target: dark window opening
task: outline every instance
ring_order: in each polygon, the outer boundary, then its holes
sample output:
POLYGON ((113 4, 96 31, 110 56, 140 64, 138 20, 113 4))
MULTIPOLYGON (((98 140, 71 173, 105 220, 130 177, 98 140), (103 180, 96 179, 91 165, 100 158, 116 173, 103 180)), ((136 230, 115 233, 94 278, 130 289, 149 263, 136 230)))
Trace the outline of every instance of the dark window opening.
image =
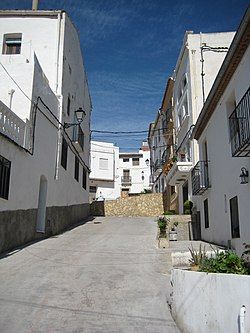
POLYGON ((171 186, 171 194, 172 196, 175 192, 175 186, 171 186))
POLYGON ((79 160, 77 156, 75 156, 75 172, 74 177, 78 182, 79 180, 79 160))
POLYGON ((86 190, 87 176, 86 170, 83 168, 82 181, 82 187, 86 190))
POLYGON ((10 175, 11 163, 11 162, 2 156, 0 154, 0 197, 4 199, 8 200, 9 192, 10 175))
POLYGON ((132 165, 134 166, 138 166, 139 164, 139 158, 132 158, 132 165))
POLYGON ((238 207, 238 199, 236 195, 235 197, 231 198, 230 201, 230 212, 231 224, 231 228, 232 238, 239 238, 240 236, 239 216, 238 207))
POLYGON ((123 162, 129 162, 129 158, 123 158, 123 162))
POLYGON ((22 34, 7 34, 5 35, 4 36, 3 48, 2 53, 5 54, 10 54, 8 55, 15 54, 20 54, 21 52, 21 46, 22 38, 22 34))
POLYGON ((205 199, 204 202, 204 214, 205 224, 205 228, 209 228, 209 218, 208 203, 208 199, 205 199))
POLYGON ((68 117, 70 114, 70 105, 71 103, 70 96, 68 96, 67 103, 67 113, 68 117))
POLYGON ((62 143, 61 159, 61 164, 64 169, 67 170, 67 161, 68 149, 68 145, 66 140, 65 139, 64 137, 62 143))
POLYGON ((97 187, 95 186, 90 186, 90 190, 89 188, 90 193, 96 193, 97 189, 97 187))

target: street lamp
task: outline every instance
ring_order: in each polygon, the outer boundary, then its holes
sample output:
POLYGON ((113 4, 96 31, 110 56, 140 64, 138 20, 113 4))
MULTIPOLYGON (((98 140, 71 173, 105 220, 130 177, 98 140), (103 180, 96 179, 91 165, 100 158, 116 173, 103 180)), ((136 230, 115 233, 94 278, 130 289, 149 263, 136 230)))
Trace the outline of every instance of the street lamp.
POLYGON ((149 159, 146 159, 145 161, 147 168, 149 165, 149 159))
POLYGON ((247 184, 248 182, 248 170, 244 167, 242 167, 241 170, 240 179, 241 177, 241 183, 239 184, 247 184))
POLYGON ((81 124, 83 120, 86 115, 86 112, 80 107, 79 109, 75 111, 75 115, 77 123, 66 123, 65 121, 64 126, 65 130, 66 129, 72 126, 76 126, 81 124))

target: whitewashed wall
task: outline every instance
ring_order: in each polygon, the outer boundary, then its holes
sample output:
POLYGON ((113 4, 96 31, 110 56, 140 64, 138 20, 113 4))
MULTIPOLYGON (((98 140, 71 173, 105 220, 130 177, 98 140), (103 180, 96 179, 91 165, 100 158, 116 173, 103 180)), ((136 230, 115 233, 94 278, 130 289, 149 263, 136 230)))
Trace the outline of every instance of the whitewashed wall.
POLYGON ((171 280, 173 284, 172 307, 172 315, 181 331, 187 333, 233 333, 240 332, 239 327, 239 315, 241 306, 246 305, 245 333, 250 331, 250 276, 231 274, 223 274, 195 272, 176 269, 172 270, 171 280))
MULTIPOLYGON (((20 55, 1 55, 1 60, 7 69, 27 95, 35 100, 39 95, 61 122, 67 121, 72 122, 75 109, 82 106, 86 112, 86 116, 81 126, 85 134, 84 152, 80 155, 88 167, 89 163, 89 128, 91 108, 91 104, 85 72, 83 66, 81 52, 76 30, 64 12, 61 16, 47 17, 28 17, 0 18, 0 39, 2 44, 4 33, 22 33, 22 46, 20 55), (72 93, 71 115, 67 118, 62 115, 65 111, 65 103, 68 93, 72 93), (58 78, 58 88, 56 83, 58 78)), ((83 167, 80 163, 79 181, 74 180, 75 154, 68 148, 68 157, 67 170, 62 169, 60 161, 60 136, 58 146, 58 124, 54 121, 55 126, 38 111, 37 115, 35 132, 34 155, 32 156, 1 137, 0 148, 0 154, 11 161, 11 172, 9 200, 0 199, 0 211, 37 208, 38 204, 40 177, 45 176, 48 182, 47 206, 65 206, 84 203, 88 203, 88 172, 86 191, 82 186, 82 175, 83 167), (58 166, 59 174, 56 180, 56 172, 58 166)), ((4 71, 0 67, 0 76, 2 82, 6 81, 6 85, 1 89, 0 97, 8 106, 9 100, 8 89, 15 89, 13 100, 13 111, 21 118, 31 118, 31 104, 4 71)), ((40 102, 39 106, 44 113, 53 121, 54 120, 40 102)), ((71 137, 72 133, 71 128, 66 131, 71 137)))
POLYGON ((234 96, 237 104, 250 86, 250 49, 249 47, 225 91, 199 141, 200 151, 200 155, 202 155, 202 144, 206 139, 207 143, 209 164, 209 175, 211 186, 202 196, 195 196, 193 199, 197 207, 201 212, 202 239, 217 243, 227 245, 228 240, 232 240, 232 244, 239 253, 243 250, 242 242, 249 243, 250 237, 250 219, 249 214, 250 192, 250 182, 244 185, 240 184, 240 180, 241 166, 250 171, 250 158, 232 157, 230 142, 228 116, 232 113, 233 109, 227 106, 232 103, 234 96), (231 232, 230 212, 229 199, 238 195, 238 202, 240 230, 241 237, 232 239, 231 232), (204 222, 203 201, 208 198, 210 227, 205 229, 204 222))
MULTIPOLYGON (((139 152, 134 154, 132 153, 128 153, 126 157, 129 158, 129 162, 123 162, 123 155, 120 154, 119 163, 119 168, 120 180, 123 175, 123 170, 130 170, 130 174, 132 181, 132 185, 127 187, 128 189, 129 187, 129 193, 140 193, 144 191, 144 189, 149 189, 149 187, 150 165, 147 166, 145 161, 150 159, 150 153, 149 149, 148 151, 139 150, 139 152), (133 166, 132 159, 134 157, 138 157, 138 153, 139 154, 143 155, 139 159, 139 165, 137 166, 133 166), (142 179, 142 175, 144 175, 144 179, 142 179)), ((126 187, 127 186, 122 186, 121 182, 119 186, 126 188, 126 187)))
POLYGON ((113 143, 100 142, 96 141, 91 141, 91 149, 90 153, 91 163, 90 186, 96 186, 97 190, 95 195, 89 193, 96 198, 98 198, 101 192, 105 200, 112 200, 116 199, 120 197, 120 190, 119 167, 119 147, 115 147, 113 143), (104 159, 107 163, 107 168, 100 167, 100 159, 104 159))

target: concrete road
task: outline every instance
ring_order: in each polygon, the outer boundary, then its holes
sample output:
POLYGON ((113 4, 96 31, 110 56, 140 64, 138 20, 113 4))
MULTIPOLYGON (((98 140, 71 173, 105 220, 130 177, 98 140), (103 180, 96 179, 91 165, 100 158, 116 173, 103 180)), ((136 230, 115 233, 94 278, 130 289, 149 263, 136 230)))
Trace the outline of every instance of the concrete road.
POLYGON ((33 244, 8 254, 0 259, 0 333, 44 332, 48 333, 61 332, 82 332, 95 333, 99 332, 154 333, 165 333, 179 332, 172 319, 168 308, 167 301, 169 290, 169 260, 166 253, 156 248, 156 223, 151 218, 97 218, 62 234, 33 244))

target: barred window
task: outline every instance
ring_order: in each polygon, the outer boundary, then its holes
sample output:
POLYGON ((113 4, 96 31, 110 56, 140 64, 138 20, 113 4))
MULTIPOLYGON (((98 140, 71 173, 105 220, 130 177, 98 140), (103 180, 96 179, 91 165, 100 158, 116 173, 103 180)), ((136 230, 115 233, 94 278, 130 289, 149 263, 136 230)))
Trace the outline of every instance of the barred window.
POLYGON ((11 162, 2 156, 0 154, 0 197, 4 199, 8 200, 9 192, 10 176, 11 162))
POLYGON ((79 160, 77 156, 75 156, 75 172, 74 177, 78 182, 79 180, 79 160))
POLYGON ((82 186, 86 191, 87 178, 87 174, 85 169, 83 167, 82 181, 82 186))

